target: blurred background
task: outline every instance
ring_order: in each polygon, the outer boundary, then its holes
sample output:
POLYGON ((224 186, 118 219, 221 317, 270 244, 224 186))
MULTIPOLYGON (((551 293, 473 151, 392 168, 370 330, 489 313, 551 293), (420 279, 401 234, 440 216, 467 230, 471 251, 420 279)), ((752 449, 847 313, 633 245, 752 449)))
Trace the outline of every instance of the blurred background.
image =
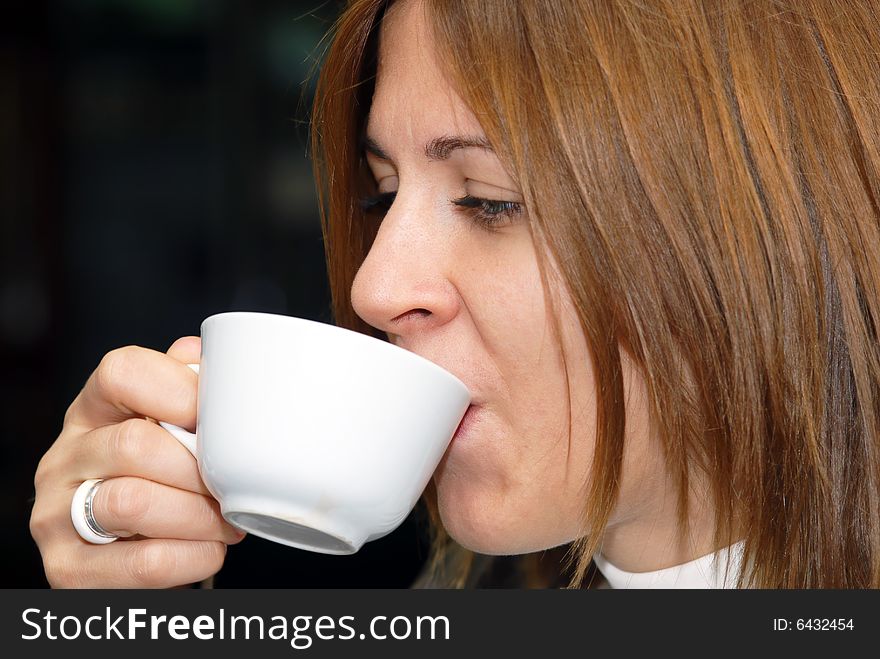
MULTIPOLYGON (((164 352, 178 336, 199 334, 200 320, 216 312, 234 310, 277 312, 330 322, 331 314, 316 198, 308 157, 308 115, 323 38, 342 7, 340 2, 278 0, 13 0, 6 2, 0 27, 0 399, 2 410, 0 538, 8 567, 0 578, 1 587, 46 587, 41 558, 28 530, 36 464, 60 432, 64 413, 106 351, 134 343, 164 352)), ((216 587, 408 587, 421 568, 428 549, 418 508, 395 533, 367 545, 355 556, 326 556, 289 548, 252 537, 230 548, 216 587)))

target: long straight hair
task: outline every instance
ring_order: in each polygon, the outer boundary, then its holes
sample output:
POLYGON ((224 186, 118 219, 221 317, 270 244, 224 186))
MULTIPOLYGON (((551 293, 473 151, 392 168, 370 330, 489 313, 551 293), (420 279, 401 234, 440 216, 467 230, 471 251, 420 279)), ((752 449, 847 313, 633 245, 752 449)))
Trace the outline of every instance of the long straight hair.
MULTIPOLYGON (((645 378, 655 427, 677 485, 679 524, 687 532, 689 484, 707 478, 716 512, 715 546, 744 539, 739 586, 771 588, 880 588, 880 88, 880 11, 875 0, 826 1, 736 0, 574 0, 563 2, 524 0, 425 0, 425 9, 448 77, 479 120, 500 159, 520 186, 538 251, 555 259, 579 317, 596 377, 597 424, 594 462, 585 478, 584 527, 593 531, 571 544, 567 562, 571 588, 581 585, 617 499, 624 446, 625 411, 621 349, 626 349, 645 378)), ((387 0, 353 0, 340 18, 320 76, 313 114, 312 139, 336 323, 381 337, 354 314, 349 297, 352 281, 378 229, 356 200, 368 181, 359 144, 372 93, 379 26, 387 0)), ((432 484, 424 493, 434 527, 434 566, 453 543, 443 531, 432 484)), ((450 585, 463 584, 467 557, 450 585)))

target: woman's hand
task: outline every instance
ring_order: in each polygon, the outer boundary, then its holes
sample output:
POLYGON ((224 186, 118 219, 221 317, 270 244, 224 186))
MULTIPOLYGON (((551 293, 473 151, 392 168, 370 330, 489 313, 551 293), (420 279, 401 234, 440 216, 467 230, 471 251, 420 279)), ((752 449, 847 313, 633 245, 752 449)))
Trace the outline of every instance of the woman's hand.
POLYGON ((227 545, 239 542, 245 535, 222 519, 217 501, 213 499, 200 478, 196 462, 187 449, 153 419, 193 429, 196 420, 197 376, 186 364, 199 362, 200 338, 186 336, 174 342, 167 354, 131 345, 107 353, 66 412, 60 435, 40 461, 35 477, 36 496, 29 527, 40 550, 48 582, 54 587, 120 588, 167 588, 197 582, 218 572, 224 560, 227 545), (120 536, 120 540, 102 546, 83 541, 72 525, 70 508, 73 495, 83 480, 103 478, 93 500, 94 517, 103 529, 120 536))

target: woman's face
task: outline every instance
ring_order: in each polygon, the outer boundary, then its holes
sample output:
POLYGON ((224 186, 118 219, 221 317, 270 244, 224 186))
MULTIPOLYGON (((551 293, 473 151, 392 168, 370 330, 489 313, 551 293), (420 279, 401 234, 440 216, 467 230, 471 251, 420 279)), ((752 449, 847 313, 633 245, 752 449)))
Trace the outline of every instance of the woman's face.
MULTIPOLYGON (((594 384, 587 347, 567 295, 558 294, 563 346, 553 339, 552 320, 542 289, 534 243, 518 187, 490 148, 478 144, 486 139, 478 121, 439 71, 422 7, 416 2, 396 3, 383 21, 377 79, 367 127, 367 159, 380 193, 395 193, 369 253, 357 274, 351 292, 354 309, 367 323, 386 332, 391 342, 434 361, 459 377, 471 389, 473 406, 435 473, 439 508, 446 530, 463 546, 485 554, 517 554, 557 546, 584 534, 580 521, 594 440, 595 411, 594 384), (571 388, 573 425, 570 443, 567 385, 571 388), (562 348, 569 366, 567 383, 562 358, 562 348)), ((618 521, 638 509, 641 496, 624 485, 618 521)), ((629 482, 644 476, 628 454, 625 468, 629 482)))

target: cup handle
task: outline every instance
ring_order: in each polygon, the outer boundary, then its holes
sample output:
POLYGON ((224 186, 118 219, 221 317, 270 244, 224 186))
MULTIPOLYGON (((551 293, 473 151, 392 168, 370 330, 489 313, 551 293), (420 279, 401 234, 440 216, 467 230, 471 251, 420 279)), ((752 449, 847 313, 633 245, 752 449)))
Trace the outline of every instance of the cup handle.
MULTIPOLYGON (((182 445, 188 449, 193 456, 197 458, 196 450, 197 444, 197 438, 196 434, 192 433, 181 427, 168 423, 160 421, 159 424, 173 435, 182 445)), ((186 364, 197 374, 199 373, 199 364, 186 364)))

